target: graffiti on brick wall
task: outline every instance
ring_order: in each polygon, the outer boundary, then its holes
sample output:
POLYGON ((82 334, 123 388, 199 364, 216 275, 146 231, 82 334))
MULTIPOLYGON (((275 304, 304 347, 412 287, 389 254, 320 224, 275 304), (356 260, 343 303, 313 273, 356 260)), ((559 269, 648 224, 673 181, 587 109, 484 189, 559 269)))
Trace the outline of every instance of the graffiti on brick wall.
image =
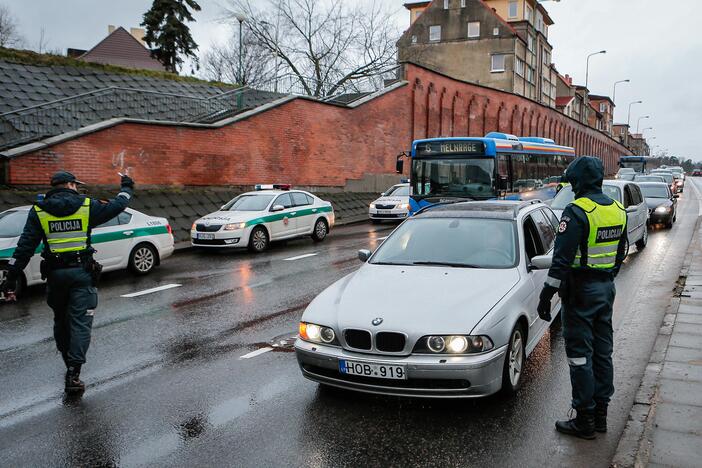
POLYGON ((135 167, 145 164, 149 161, 149 156, 147 152, 141 149, 130 157, 125 149, 123 149, 112 156, 111 164, 113 168, 123 174, 133 176, 135 167))

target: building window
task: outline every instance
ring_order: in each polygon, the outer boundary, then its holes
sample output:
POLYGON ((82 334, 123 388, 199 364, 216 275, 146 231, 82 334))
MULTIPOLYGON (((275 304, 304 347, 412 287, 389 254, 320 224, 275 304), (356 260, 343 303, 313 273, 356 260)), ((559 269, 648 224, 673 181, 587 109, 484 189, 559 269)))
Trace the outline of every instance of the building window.
POLYGON ((600 111, 601 113, 605 113, 607 109, 606 108, 606 104, 603 102, 604 103, 600 103, 600 111))
POLYGON ((471 38, 476 38, 480 36, 480 22, 468 22, 468 37, 471 38))
POLYGON ((525 19, 529 22, 533 24, 533 10, 531 6, 527 5, 525 5, 525 19))
POLYGON ((411 38, 411 40, 412 44, 416 44, 417 42, 417 36, 415 35, 414 34, 411 38))
POLYGON ((491 56, 491 72, 505 72, 505 55, 501 54, 496 54, 491 56))
POLYGON ((466 0, 461 0, 461 5, 460 3, 461 8, 467 7, 466 6, 466 0))
POLYGON ((441 26, 439 25, 433 25, 429 27, 429 40, 433 42, 437 42, 441 40, 441 26))
POLYGON ((543 21, 543 16, 541 12, 539 11, 537 11, 536 16, 536 29, 541 32, 543 31, 544 22, 543 21))
POLYGON ((551 56, 550 52, 545 49, 543 51, 543 63, 548 66, 549 65, 551 64, 551 56))
POLYGON ((534 81, 534 71, 532 67, 527 66, 526 73, 527 71, 527 75, 526 77, 528 82, 533 83, 534 81))
POLYGON ((528 50, 532 52, 534 52, 534 40, 533 36, 529 35, 528 36, 528 50))
POLYGON ((522 77, 524 77, 524 61, 518 58, 515 58, 515 70, 516 74, 522 77))
POLYGON ((509 1, 508 12, 508 17, 511 18, 517 18, 518 14, 518 1, 516 0, 511 0, 509 1))
POLYGON ((443 4, 443 8, 445 9, 449 9, 449 0, 444 0, 443 4))

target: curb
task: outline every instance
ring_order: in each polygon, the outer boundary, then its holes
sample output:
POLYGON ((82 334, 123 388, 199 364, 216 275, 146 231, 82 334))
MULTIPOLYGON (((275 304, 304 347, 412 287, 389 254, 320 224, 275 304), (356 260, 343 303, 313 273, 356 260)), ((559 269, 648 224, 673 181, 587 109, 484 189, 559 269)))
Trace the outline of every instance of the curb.
POLYGON ((681 301, 677 291, 682 291, 692 260, 692 254, 699 244, 698 233, 702 221, 702 217, 698 217, 693 232, 693 236, 687 249, 673 298, 671 300, 659 331, 648 363, 638 390, 624 430, 611 463, 610 467, 615 468, 644 467, 648 465, 651 446, 651 432, 653 428, 658 399, 659 378, 668 349, 671 336, 681 301))

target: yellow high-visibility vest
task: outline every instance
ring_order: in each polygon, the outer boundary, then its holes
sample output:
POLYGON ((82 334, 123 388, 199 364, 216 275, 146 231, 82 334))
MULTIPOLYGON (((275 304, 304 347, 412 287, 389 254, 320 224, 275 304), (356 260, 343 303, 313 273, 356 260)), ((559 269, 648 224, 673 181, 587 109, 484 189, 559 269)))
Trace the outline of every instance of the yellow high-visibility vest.
POLYGON ((627 216, 624 207, 616 200, 610 205, 600 205, 585 197, 576 199, 572 203, 582 209, 588 218, 589 230, 587 252, 583 262, 583 255, 579 247, 572 267, 580 268, 584 267, 600 270, 606 270, 615 268, 618 245, 622 234, 626 232, 627 222, 627 216))
POLYGON ((88 246, 88 238, 90 207, 90 199, 86 197, 81 207, 74 213, 70 215, 62 217, 54 216, 35 205, 34 208, 40 221, 49 248, 52 253, 76 252, 86 250, 88 246))

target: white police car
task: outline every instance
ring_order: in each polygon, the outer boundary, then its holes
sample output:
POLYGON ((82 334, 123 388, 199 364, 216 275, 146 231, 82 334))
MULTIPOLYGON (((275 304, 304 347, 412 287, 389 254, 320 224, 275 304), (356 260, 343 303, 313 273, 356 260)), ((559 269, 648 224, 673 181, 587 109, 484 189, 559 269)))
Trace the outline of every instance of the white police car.
MULTIPOLYGON (((134 273, 140 275, 147 274, 164 259, 172 255, 174 248, 174 240, 168 219, 150 216, 135 210, 128 208, 115 218, 93 229, 91 233, 91 245, 96 251, 94 258, 108 271, 128 268, 134 273)), ((0 212, 0 283, 4 280, 7 262, 12 257, 25 224, 31 206, 22 206, 0 212)), ((25 271, 17 290, 27 286, 42 283, 39 264, 41 260, 40 253, 44 247, 40 244, 25 271)))
POLYGON ((296 190, 290 190, 291 185, 283 184, 274 185, 257 185, 255 191, 243 193, 221 207, 219 211, 207 215, 193 222, 191 233, 191 244, 196 247, 237 248, 247 247, 254 253, 266 251, 271 241, 289 239, 297 237, 310 236, 317 242, 324 240, 334 224, 335 218, 332 204, 307 192, 296 190))
POLYGON ((373 223, 378 223, 383 220, 390 220, 405 219, 409 213, 409 183, 401 183, 391 187, 381 195, 381 197, 372 202, 369 207, 369 216, 373 223))

